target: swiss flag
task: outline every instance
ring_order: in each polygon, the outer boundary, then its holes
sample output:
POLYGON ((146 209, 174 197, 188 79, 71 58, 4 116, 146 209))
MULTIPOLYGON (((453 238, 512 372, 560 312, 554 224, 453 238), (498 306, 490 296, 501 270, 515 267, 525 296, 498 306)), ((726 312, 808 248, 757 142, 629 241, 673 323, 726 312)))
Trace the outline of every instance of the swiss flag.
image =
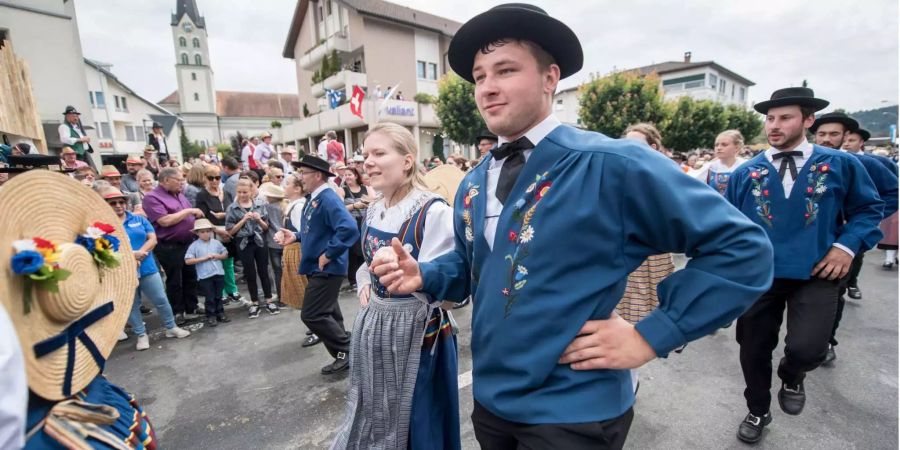
POLYGON ((361 88, 357 85, 354 85, 352 95, 349 102, 350 106, 351 113, 363 119, 362 112, 362 104, 365 94, 361 88))

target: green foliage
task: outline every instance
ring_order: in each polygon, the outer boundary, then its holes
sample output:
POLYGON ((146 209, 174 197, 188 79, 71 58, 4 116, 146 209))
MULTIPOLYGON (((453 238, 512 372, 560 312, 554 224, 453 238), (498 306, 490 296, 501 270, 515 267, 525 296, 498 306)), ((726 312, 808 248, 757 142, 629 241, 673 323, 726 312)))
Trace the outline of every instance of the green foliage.
POLYGON ((440 121, 445 135, 454 141, 466 145, 475 145, 476 137, 485 126, 484 122, 477 108, 474 97, 474 85, 454 74, 450 73, 441 78, 438 85, 439 95, 435 104, 436 113, 440 121))
POLYGON ((725 113, 727 124, 726 129, 736 129, 740 131, 744 138, 745 144, 751 144, 758 138, 763 129, 763 125, 762 116, 753 110, 748 109, 735 105, 730 105, 725 108, 725 113))
POLYGON ((306 103, 304 103, 303 106, 302 110, 304 118, 309 116, 310 114, 309 108, 308 107, 306 103))
POLYGON ((441 160, 445 160, 443 149, 443 142, 444 140, 442 135, 439 131, 434 137, 432 145, 432 152, 434 156, 438 156, 441 160))
POLYGON ((436 98, 429 94, 422 92, 415 94, 414 99, 417 103, 424 104, 431 104, 435 102, 436 98))
POLYGON ((273 120, 270 124, 270 127, 273 128, 278 129, 282 127, 282 123, 281 122, 277 120, 273 120))
POLYGON ((850 114, 854 119, 859 121, 861 127, 866 129, 871 132, 873 137, 884 137, 890 135, 890 125, 898 123, 898 105, 893 105, 874 109, 854 112, 850 114))
POLYGON ((629 125, 640 122, 660 123, 664 116, 659 78, 655 75, 643 77, 635 73, 618 72, 606 77, 591 80, 580 89, 579 104, 579 115, 582 123, 587 129, 600 132, 611 137, 619 137, 629 125))
POLYGON ((198 156, 206 150, 195 141, 190 140, 183 125, 179 125, 181 133, 180 142, 183 160, 185 161, 198 156))
POLYGON ((674 151, 688 151, 699 148, 713 148, 716 136, 727 128, 728 124, 724 106, 711 100, 703 100, 697 101, 687 96, 678 98, 675 102, 666 102, 666 115, 659 127, 663 140, 664 146, 674 151))
POLYGON ((315 84, 323 81, 323 78, 319 70, 316 70, 313 75, 311 80, 313 84, 315 84))
POLYGON ((232 148, 231 144, 227 143, 220 143, 216 145, 217 153, 218 153, 224 156, 228 156, 232 153, 232 148))

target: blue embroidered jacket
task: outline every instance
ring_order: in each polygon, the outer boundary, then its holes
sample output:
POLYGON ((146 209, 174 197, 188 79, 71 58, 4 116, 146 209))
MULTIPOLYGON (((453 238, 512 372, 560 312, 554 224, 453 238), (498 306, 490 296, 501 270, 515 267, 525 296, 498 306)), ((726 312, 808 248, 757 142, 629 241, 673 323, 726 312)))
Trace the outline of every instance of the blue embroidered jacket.
POLYGON ((898 207, 898 180, 896 173, 892 172, 889 168, 875 157, 879 155, 871 155, 860 152, 852 154, 860 160, 874 184, 879 196, 884 203, 883 218, 888 217, 897 211, 898 207))
POLYGON ((425 291, 436 298, 460 301, 470 294, 474 295, 472 328, 473 380, 474 397, 482 406, 506 420, 532 424, 592 422, 621 416, 635 401, 628 370, 575 371, 557 361, 587 320, 608 318, 623 295, 627 276, 650 255, 680 251, 692 258, 685 269, 674 273, 658 286, 660 307, 637 325, 637 329, 659 356, 711 332, 742 314, 771 284, 772 249, 762 231, 705 184, 682 173, 670 160, 638 142, 614 139, 562 125, 540 141, 526 163, 500 215, 492 251, 484 238, 487 157, 463 179, 455 201, 455 250, 421 266, 425 291))
POLYGON ((302 213, 300 231, 294 234, 301 245, 301 260, 298 273, 306 275, 322 272, 330 274, 346 276, 348 269, 348 250, 359 238, 359 233, 356 222, 347 210, 339 196, 329 187, 307 202, 302 213), (319 267, 318 259, 323 253, 331 260, 322 271, 319 267))
POLYGON ((812 155, 803 167, 798 169, 798 175, 789 198, 785 198, 783 185, 776 169, 762 152, 737 169, 733 175, 726 191, 726 198, 752 220, 764 227, 775 250, 775 277, 805 280, 810 278, 814 267, 837 242, 856 253, 867 250, 877 243, 881 236, 878 226, 882 216, 883 204, 870 177, 858 158, 843 152, 815 145, 812 155), (847 224, 839 224, 842 212, 847 224))

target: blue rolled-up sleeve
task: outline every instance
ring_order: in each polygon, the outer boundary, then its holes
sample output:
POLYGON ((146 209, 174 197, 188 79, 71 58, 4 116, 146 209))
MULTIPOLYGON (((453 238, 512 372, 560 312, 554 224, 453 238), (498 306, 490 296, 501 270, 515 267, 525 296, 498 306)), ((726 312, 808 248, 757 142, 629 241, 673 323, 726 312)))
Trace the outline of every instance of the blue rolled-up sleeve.
POLYGON ((464 232, 464 224, 462 219, 465 189, 458 189, 454 203, 453 225, 454 231, 454 249, 428 262, 424 262, 419 264, 423 280, 423 287, 421 291, 435 298, 458 302, 462 301, 470 295, 470 267, 471 261, 468 260, 464 232))

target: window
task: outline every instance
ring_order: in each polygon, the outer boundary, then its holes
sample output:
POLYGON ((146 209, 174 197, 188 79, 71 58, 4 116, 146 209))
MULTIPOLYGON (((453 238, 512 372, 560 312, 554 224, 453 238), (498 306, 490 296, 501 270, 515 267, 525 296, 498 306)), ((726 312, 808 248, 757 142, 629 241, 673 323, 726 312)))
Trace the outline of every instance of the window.
POLYGON ((725 94, 726 86, 726 82, 724 79, 720 79, 722 80, 719 80, 719 93, 724 94, 725 94))
POLYGON ((195 101, 199 101, 199 95, 198 93, 194 93, 194 99, 195 101))
POLYGON ((181 64, 186 65, 190 64, 189 63, 189 58, 187 54, 186 53, 182 53, 181 56, 181 64))
POLYGON ((733 83, 732 85, 731 98, 733 99, 735 96, 735 89, 736 87, 733 83))
POLYGON ((742 101, 746 100, 745 99, 746 91, 744 87, 741 87, 739 90, 739 99, 742 101))
POLYGON ((716 89, 718 81, 718 79, 717 75, 713 74, 709 74, 710 85, 709 85, 711 89, 716 89))
POLYGON ((417 61, 417 78, 421 79, 425 79, 426 77, 426 63, 423 61, 417 61))
POLYGON ((94 96, 92 91, 89 91, 89 100, 92 107, 95 106, 94 100, 94 96))
POLYGON ((195 55, 195 64, 198 65, 202 65, 202 60, 201 55, 197 54, 199 55, 195 55))
POLYGON ((187 41, 185 37, 180 37, 179 39, 179 43, 180 47, 186 47, 187 45, 187 41))
POLYGON ((135 141, 134 130, 131 126, 125 126, 125 132, 126 136, 125 140, 128 141, 135 141))
POLYGON ((325 2, 326 6, 327 15, 330 16, 332 15, 333 3, 333 2, 329 0, 330 1, 325 2))
POLYGON ((695 81, 684 83, 684 88, 685 90, 698 88, 703 86, 703 81, 701 80, 697 80, 699 81, 695 81))
POLYGON ((429 71, 428 70, 429 79, 433 80, 437 80, 437 65, 434 63, 428 63, 428 67, 429 71))
POLYGON ((127 100, 124 96, 122 97, 121 98, 122 110, 127 112, 128 111, 127 100))
POLYGON ((318 11, 318 16, 320 19, 324 19, 323 11, 323 7, 320 5, 319 4, 318 11))
POLYGON ((110 126, 108 122, 101 122, 99 127, 98 132, 101 136, 100 135, 101 138, 110 139, 112 138, 112 134, 110 130, 110 126))
POLYGON ((693 75, 663 80, 663 88, 665 92, 681 91, 682 90, 698 88, 703 86, 706 78, 705 74, 696 74, 698 75, 693 75))
POLYGON ((117 111, 121 110, 120 101, 120 97, 116 95, 114 95, 115 107, 117 111))
POLYGON ((96 93, 95 91, 96 106, 99 108, 105 108, 105 97, 103 92, 97 91, 96 93))
POLYGON ((196 37, 194 37, 192 41, 193 47, 196 48, 200 48, 200 42, 198 38, 196 37))
POLYGON ((192 80, 195 81, 197 80, 197 77, 195 72, 192 72, 191 75, 192 80))

